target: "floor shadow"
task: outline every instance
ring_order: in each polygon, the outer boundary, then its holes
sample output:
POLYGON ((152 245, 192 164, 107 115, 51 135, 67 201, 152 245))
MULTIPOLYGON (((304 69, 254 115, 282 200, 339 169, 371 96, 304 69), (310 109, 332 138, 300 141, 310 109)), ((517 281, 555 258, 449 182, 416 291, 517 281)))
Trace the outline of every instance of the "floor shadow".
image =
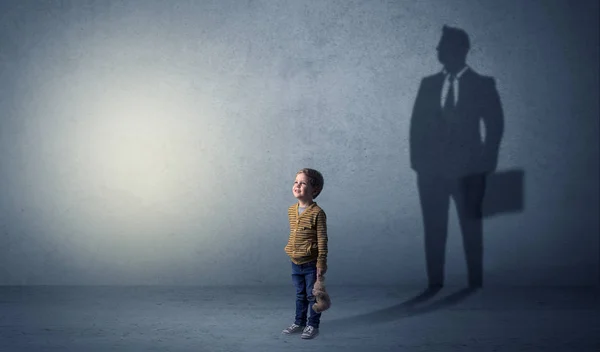
POLYGON ((344 318, 335 319, 324 321, 327 326, 327 331, 347 330, 353 328, 360 328, 366 326, 391 322, 417 315, 429 313, 455 305, 462 301, 478 290, 477 289, 468 287, 460 290, 439 299, 428 304, 419 305, 433 298, 441 289, 428 289, 409 299, 399 304, 382 309, 367 313, 344 318))

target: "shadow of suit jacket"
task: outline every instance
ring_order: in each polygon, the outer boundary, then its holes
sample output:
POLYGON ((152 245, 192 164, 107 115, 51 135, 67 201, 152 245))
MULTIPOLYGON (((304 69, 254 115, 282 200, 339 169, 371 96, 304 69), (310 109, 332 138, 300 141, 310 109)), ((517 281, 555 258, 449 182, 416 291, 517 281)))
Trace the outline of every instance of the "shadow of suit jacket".
POLYGON ((503 134, 504 122, 502 107, 496 87, 494 78, 480 75, 470 68, 460 77, 458 99, 454 112, 450 115, 442 113, 441 101, 442 91, 445 75, 441 72, 422 79, 412 113, 410 127, 410 158, 411 166, 417 173, 434 174, 455 177, 492 172, 496 169, 500 142, 503 134), (485 128, 485 140, 481 140, 480 121, 483 121, 485 128))

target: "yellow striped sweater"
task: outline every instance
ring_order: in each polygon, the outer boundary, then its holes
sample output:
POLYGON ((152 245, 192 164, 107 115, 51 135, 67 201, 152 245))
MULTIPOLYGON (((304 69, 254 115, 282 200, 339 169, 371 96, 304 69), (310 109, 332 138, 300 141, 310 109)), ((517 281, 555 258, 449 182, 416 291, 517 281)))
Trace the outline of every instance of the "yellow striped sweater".
POLYGON ((288 214, 290 225, 290 234, 288 242, 284 249, 287 254, 295 264, 304 264, 316 260, 317 262, 317 267, 326 271, 327 267, 328 239, 327 234, 326 213, 314 202, 298 216, 298 203, 289 207, 288 214))

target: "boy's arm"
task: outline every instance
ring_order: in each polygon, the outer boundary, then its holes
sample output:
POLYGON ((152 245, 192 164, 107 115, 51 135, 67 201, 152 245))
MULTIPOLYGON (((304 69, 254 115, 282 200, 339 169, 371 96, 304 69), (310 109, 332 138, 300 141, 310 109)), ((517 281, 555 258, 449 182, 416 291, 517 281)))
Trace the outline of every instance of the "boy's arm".
POLYGON ((317 269, 320 269, 321 273, 326 273, 327 269, 328 239, 327 232, 326 213, 321 210, 317 215, 316 223, 317 225, 317 234, 318 250, 317 265, 317 269))

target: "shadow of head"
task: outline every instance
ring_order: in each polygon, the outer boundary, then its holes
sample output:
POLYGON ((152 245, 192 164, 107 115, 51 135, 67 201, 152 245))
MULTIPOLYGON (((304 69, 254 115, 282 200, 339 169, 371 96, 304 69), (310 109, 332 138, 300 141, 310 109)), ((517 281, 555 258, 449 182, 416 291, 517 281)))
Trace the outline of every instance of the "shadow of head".
POLYGON ((470 48, 470 40, 468 35, 464 30, 444 25, 442 31, 442 36, 437 47, 438 59, 440 63, 450 70, 455 69, 460 69, 465 63, 467 54, 470 48))

